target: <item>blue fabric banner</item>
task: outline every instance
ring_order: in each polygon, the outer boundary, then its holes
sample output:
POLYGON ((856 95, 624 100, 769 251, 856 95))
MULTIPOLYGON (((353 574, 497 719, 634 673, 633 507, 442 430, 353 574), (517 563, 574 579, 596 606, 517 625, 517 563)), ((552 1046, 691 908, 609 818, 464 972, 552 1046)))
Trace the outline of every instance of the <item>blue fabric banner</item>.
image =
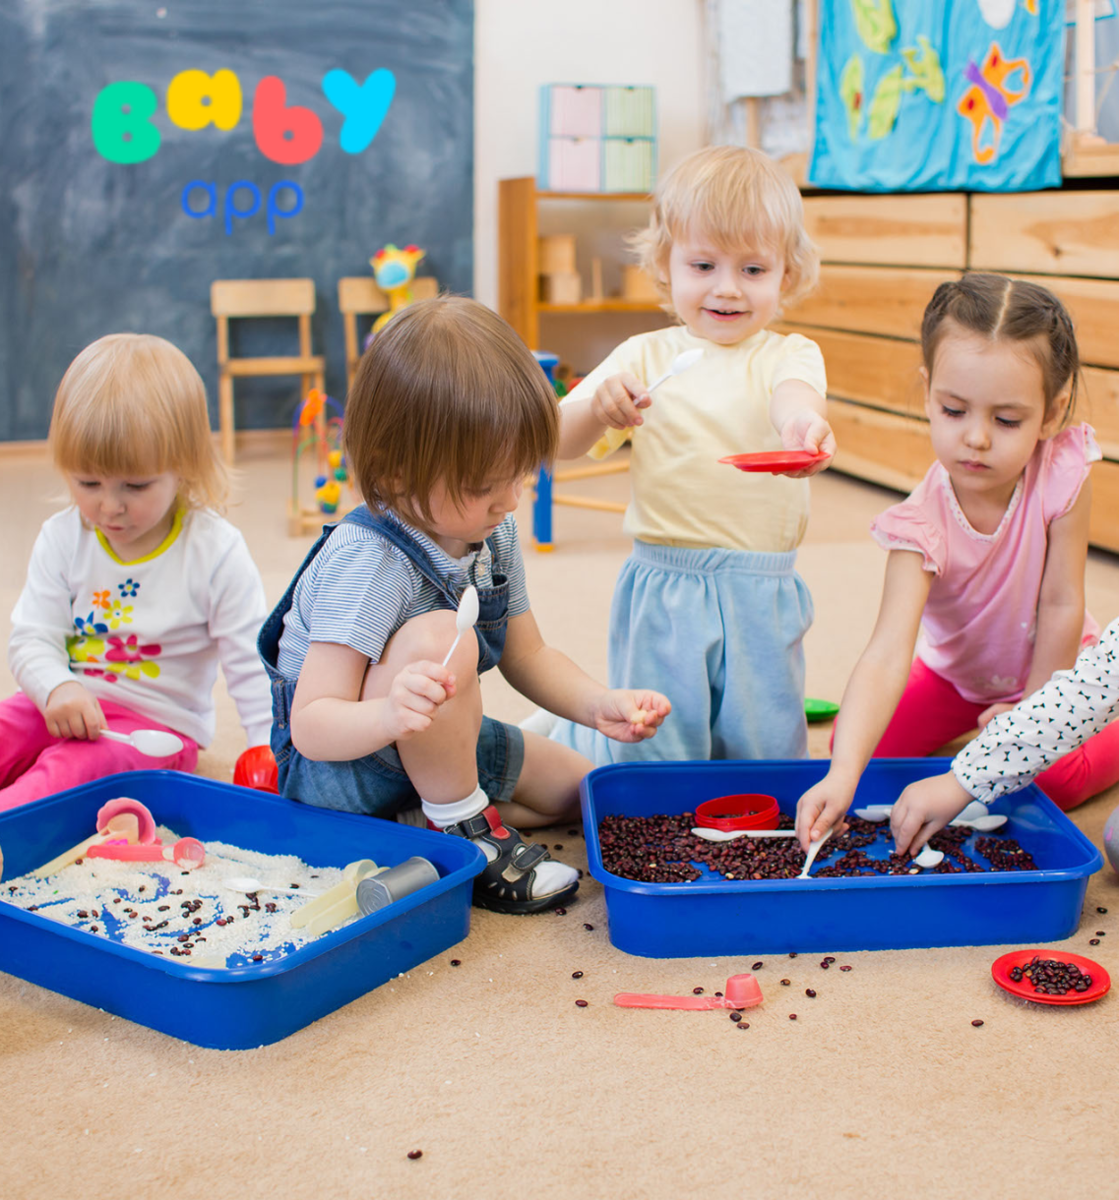
POLYGON ((957 190, 1012 191, 1058 186, 1061 180, 1059 147, 1065 27, 1065 0, 821 0, 814 149, 807 177, 818 187, 867 191, 957 190))

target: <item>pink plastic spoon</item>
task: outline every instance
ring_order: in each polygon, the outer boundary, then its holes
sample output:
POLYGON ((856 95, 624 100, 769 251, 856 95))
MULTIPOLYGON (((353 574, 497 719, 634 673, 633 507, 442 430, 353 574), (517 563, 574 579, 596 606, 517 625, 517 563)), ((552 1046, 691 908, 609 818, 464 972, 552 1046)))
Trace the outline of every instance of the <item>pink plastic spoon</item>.
POLYGON ((185 837, 175 842, 173 846, 159 842, 148 844, 132 844, 112 842, 91 846, 87 852, 87 857, 112 859, 120 861, 173 861, 177 865, 186 869, 193 869, 202 865, 205 859, 205 848, 201 842, 191 837, 185 837))
POLYGON ((757 1006, 763 1002, 762 992, 754 975, 746 973, 728 977, 723 997, 700 995, 684 996, 626 993, 615 994, 614 1004, 619 1007, 693 1010, 729 1009, 737 1010, 757 1006))

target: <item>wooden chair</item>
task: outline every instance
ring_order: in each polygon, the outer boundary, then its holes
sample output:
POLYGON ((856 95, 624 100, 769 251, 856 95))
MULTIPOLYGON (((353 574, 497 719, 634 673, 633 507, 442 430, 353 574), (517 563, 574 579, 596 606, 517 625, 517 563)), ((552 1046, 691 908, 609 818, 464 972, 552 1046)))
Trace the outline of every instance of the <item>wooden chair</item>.
MULTIPOLYGON (((338 305, 343 318, 346 356, 347 391, 352 384, 356 366, 362 352, 357 333, 357 316, 383 313, 390 308, 389 300, 370 276, 342 277, 338 284, 338 305)), ((414 279, 411 286, 414 301, 434 298, 439 292, 438 282, 432 277, 425 276, 414 279)))
POLYGON ((325 393, 323 356, 312 355, 310 318, 315 309, 314 281, 308 278, 289 279, 217 280, 211 284, 211 310, 217 322, 217 350, 219 373, 219 415, 222 453, 227 463, 234 461, 233 380, 239 377, 300 375, 303 397, 314 387, 325 393), (253 317, 295 317, 298 325, 299 354, 290 356, 229 357, 229 320, 253 317))

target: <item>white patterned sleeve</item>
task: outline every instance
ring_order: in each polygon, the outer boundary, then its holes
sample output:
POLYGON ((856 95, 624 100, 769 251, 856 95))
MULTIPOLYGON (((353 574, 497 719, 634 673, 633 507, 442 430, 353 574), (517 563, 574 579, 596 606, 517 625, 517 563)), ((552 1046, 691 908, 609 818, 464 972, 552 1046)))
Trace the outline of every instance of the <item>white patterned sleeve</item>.
POLYGON ((1060 757, 1073 751, 1119 715, 1119 619, 1105 628, 1098 643, 1084 650, 1071 670, 1058 672, 1044 685, 1012 709, 996 718, 956 756, 951 767, 959 783, 973 796, 985 804, 1024 787, 1060 757))

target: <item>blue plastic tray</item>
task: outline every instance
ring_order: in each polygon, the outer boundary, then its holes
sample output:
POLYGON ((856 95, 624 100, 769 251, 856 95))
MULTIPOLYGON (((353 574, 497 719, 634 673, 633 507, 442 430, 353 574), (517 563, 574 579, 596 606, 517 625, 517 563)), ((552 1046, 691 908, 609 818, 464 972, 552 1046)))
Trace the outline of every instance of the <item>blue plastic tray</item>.
MULTIPOLYGON (((784 813, 793 814, 799 796, 827 772, 827 760, 616 764, 593 770, 581 787, 590 872, 604 887, 611 943, 625 952, 646 957, 680 957, 1046 942, 1066 938, 1077 929, 1089 876, 1103 865, 1099 851, 1035 785, 995 803, 990 811, 1010 816, 998 835, 1015 838, 1037 863, 1038 870, 974 874, 858 877, 836 879, 731 881, 714 874, 691 883, 649 884, 618 877, 603 867, 597 822, 607 815, 646 816, 693 811, 700 802, 724 795, 755 792, 776 796, 784 813)), ((894 802, 907 783, 948 770, 948 759, 873 759, 862 779, 853 807, 894 802)))
POLYGON ((419 854, 439 868, 440 880, 382 910, 314 940, 281 959, 226 969, 199 967, 139 950, 0 902, 0 970, 200 1046, 238 1050, 275 1042, 465 939, 468 932, 473 878, 485 867, 484 854, 468 841, 390 822, 315 808, 254 791, 169 770, 119 774, 0 815, 5 880, 21 876, 93 832, 98 810, 105 801, 124 794, 144 802, 157 821, 180 834, 266 853, 295 854, 311 865, 341 867, 363 857, 388 867, 419 854))

